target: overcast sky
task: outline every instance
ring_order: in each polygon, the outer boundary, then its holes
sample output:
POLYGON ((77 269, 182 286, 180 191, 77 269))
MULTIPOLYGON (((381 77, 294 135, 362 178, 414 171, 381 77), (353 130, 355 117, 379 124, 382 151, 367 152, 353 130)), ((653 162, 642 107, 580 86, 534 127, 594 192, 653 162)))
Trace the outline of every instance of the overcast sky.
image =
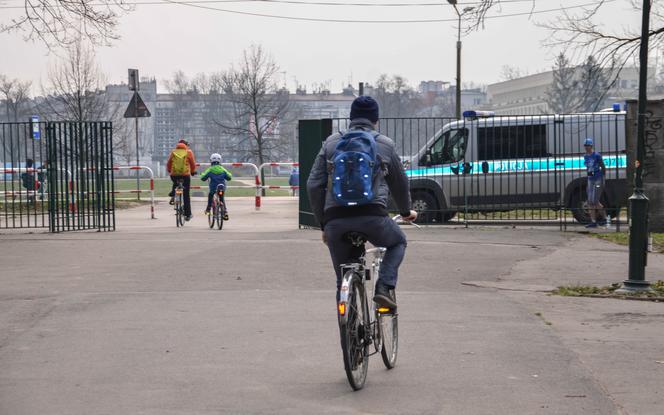
MULTIPOLYGON (((450 19, 446 22, 407 24, 377 24, 304 22, 233 14, 166 2, 154 5, 141 5, 121 19, 119 30, 121 38, 110 47, 97 49, 98 62, 110 83, 126 82, 127 67, 139 68, 141 76, 154 76, 161 82, 180 69, 189 75, 225 69, 239 58, 243 50, 253 43, 263 45, 272 55, 285 73, 282 81, 292 90, 296 81, 311 89, 314 84, 326 84, 335 92, 348 82, 373 81, 382 73, 404 75, 413 87, 423 80, 455 81, 456 15, 453 8, 441 0, 444 4, 433 6, 373 7, 246 3, 203 3, 207 7, 267 14, 325 19, 384 20, 450 19)), ((463 36, 462 81, 487 84, 498 81, 502 65, 511 65, 532 73, 551 69, 554 52, 541 45, 550 33, 534 24, 552 19, 561 11, 526 16, 502 17, 487 20, 485 29, 463 36)), ((37 84, 46 77, 47 69, 54 59, 41 44, 23 41, 21 35, 0 35, 0 73, 23 79, 31 79, 37 84)), ((613 0, 603 7, 602 22, 605 26, 640 28, 639 14, 634 13, 627 0, 613 0)), ((534 10, 540 11, 593 3, 598 0, 537 0, 534 10)), ((514 1, 492 11, 491 16, 530 12, 534 5, 528 1, 514 1)), ((432 3, 436 0, 326 0, 350 3, 432 3)), ((21 5, 23 0, 4 0, 4 5, 21 5)), ((470 6, 477 0, 461 1, 460 9, 470 6)), ((0 16, 6 15, 7 10, 0 10, 0 16)))

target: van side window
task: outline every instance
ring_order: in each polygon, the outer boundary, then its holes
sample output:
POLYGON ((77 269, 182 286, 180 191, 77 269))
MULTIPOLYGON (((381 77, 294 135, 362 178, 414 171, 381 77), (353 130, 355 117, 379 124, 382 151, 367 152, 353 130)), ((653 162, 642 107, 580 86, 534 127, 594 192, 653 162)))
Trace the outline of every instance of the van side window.
POLYGON ((449 130, 436 140, 430 149, 430 162, 427 164, 435 165, 455 163, 464 159, 467 143, 468 129, 449 130))
POLYGON ((478 156, 480 160, 510 159, 521 158, 536 158, 548 156, 546 134, 546 125, 516 125, 510 126, 481 127, 477 129, 478 142, 478 156))

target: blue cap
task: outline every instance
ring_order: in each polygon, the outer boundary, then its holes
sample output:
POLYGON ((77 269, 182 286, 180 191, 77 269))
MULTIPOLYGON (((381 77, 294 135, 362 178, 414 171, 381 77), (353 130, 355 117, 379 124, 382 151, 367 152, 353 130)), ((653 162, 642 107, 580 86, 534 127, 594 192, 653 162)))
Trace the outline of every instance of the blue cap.
POLYGON ((594 142, 592 138, 586 138, 584 142, 584 146, 594 146, 594 142))

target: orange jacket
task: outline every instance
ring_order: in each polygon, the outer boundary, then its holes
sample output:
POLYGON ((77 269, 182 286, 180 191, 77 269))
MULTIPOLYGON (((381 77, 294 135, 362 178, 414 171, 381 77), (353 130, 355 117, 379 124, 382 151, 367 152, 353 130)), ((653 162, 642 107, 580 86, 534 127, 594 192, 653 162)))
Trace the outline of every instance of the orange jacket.
POLYGON ((183 143, 178 143, 175 149, 171 151, 167 162, 166 169, 170 176, 172 168, 172 161, 174 152, 179 151, 186 150, 187 154, 186 160, 189 166, 189 172, 184 173, 184 176, 188 176, 196 171, 196 163, 194 155, 192 151, 183 143))

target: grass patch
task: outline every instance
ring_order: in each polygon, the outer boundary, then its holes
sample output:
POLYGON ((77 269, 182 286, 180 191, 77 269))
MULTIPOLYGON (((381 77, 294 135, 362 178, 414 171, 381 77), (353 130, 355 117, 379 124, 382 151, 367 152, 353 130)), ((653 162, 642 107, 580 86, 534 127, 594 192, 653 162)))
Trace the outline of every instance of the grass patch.
MULTIPOLYGON (((621 287, 621 283, 615 283, 608 286, 601 287, 580 285, 562 286, 559 287, 550 294, 554 295, 575 297, 590 296, 604 296, 620 298, 626 297, 625 294, 617 293, 615 291, 621 287)), ((664 298, 664 280, 659 280, 651 284, 652 292, 639 292, 628 295, 631 297, 651 297, 664 298)))
MULTIPOLYGON (((611 232, 609 233, 590 233, 591 236, 621 245, 629 245, 629 232, 611 232)), ((664 252, 664 233, 651 233, 653 240, 653 250, 656 252, 664 252)))

